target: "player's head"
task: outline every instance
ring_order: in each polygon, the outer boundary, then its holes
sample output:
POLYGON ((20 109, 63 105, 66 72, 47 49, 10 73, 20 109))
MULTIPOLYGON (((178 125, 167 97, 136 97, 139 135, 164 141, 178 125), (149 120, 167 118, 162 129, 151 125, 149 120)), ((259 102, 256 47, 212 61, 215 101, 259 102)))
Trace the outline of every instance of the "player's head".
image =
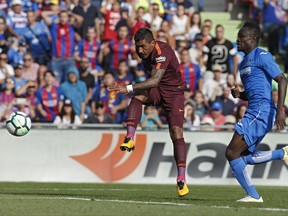
POLYGON ((250 52, 256 47, 257 47, 260 39, 261 33, 260 27, 258 23, 251 21, 246 21, 239 31, 238 34, 237 41, 237 45, 238 51, 242 51, 246 54, 250 52))
POLYGON ((147 28, 140 28, 136 33, 134 37, 136 51, 138 55, 141 59, 146 59, 150 55, 154 48, 155 44, 155 40, 152 31, 147 28))

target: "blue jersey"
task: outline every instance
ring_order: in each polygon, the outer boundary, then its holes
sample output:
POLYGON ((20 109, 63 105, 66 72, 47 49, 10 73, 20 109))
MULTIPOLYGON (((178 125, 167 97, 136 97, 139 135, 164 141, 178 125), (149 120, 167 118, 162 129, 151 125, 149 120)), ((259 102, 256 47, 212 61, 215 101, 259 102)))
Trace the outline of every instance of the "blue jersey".
POLYGON ((248 101, 248 108, 242 120, 235 125, 235 130, 239 135, 243 135, 244 139, 248 146, 248 150, 251 152, 254 152, 256 147, 262 140, 265 136, 273 127, 275 119, 276 113, 276 107, 272 100, 272 80, 280 74, 282 73, 279 67, 274 60, 270 53, 260 48, 255 48, 252 52, 245 56, 239 67, 241 80, 242 80, 248 101))
POLYGON ((24 36, 25 39, 27 43, 28 43, 33 57, 40 55, 46 54, 50 49, 50 44, 48 40, 48 38, 50 35, 50 33, 47 26, 43 23, 39 22, 36 22, 34 26, 31 29, 27 28, 27 30, 24 36), (35 35, 36 33, 37 37, 35 35))
POLYGON ((279 67, 276 63, 272 55, 268 52, 260 48, 255 48, 252 52, 245 56, 239 67, 240 75, 245 91, 248 101, 248 108, 251 109, 257 108, 258 110, 260 105, 264 109, 271 106, 275 106, 272 100, 272 80, 280 74, 282 73, 279 67))

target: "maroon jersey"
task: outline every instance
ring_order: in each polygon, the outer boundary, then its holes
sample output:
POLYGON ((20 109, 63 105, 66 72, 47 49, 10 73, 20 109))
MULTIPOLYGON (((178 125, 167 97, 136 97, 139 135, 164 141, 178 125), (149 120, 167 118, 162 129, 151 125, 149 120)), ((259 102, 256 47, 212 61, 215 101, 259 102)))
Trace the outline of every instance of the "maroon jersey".
POLYGON ((143 63, 147 73, 151 74, 152 69, 162 69, 166 70, 159 84, 159 88, 161 93, 165 93, 163 91, 167 90, 171 93, 172 92, 179 92, 179 89, 182 89, 183 86, 185 86, 185 82, 182 80, 178 60, 174 52, 170 46, 169 44, 163 42, 157 41, 154 50, 152 51, 151 58, 145 60, 143 63))
POLYGON ((148 101, 153 104, 157 104, 161 105, 164 109, 167 121, 170 126, 176 126, 183 127, 184 115, 184 101, 183 90, 187 87, 186 82, 182 80, 178 60, 174 52, 169 44, 163 42, 157 41, 154 49, 152 52, 151 57, 147 60, 143 61, 145 69, 147 73, 151 74, 152 69, 164 69, 165 72, 157 88, 153 88, 148 91, 148 101))

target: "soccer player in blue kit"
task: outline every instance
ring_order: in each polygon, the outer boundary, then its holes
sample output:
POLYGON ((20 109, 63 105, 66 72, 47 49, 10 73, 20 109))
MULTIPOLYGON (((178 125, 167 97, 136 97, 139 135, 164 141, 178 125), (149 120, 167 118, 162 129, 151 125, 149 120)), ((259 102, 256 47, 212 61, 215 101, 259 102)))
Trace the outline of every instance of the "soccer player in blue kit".
POLYGON ((225 152, 227 160, 229 161, 234 176, 246 192, 247 196, 236 201, 241 202, 263 202, 262 198, 257 192, 251 181, 247 171, 247 163, 251 165, 268 162, 274 160, 283 160, 288 166, 288 146, 272 151, 257 151, 256 147, 261 141, 270 129, 271 130, 275 123, 278 130, 283 130, 285 125, 285 114, 283 110, 287 86, 287 80, 274 60, 272 55, 268 52, 258 47, 261 32, 258 24, 250 21, 246 21, 238 33, 237 43, 238 51, 243 51, 245 55, 239 67, 240 75, 243 85, 245 91, 241 91, 235 82, 235 87, 231 90, 233 97, 248 101, 248 108, 242 120, 235 125, 235 132, 225 152), (278 92, 279 99, 276 107, 272 100, 272 78, 278 83, 278 92))

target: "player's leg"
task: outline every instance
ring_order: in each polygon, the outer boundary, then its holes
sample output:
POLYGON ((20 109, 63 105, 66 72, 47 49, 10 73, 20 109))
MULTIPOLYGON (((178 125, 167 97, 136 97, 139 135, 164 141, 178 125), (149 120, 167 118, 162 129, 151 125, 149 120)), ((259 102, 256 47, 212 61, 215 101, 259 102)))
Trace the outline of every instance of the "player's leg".
POLYGON ((126 123, 127 125, 127 133, 123 143, 120 146, 121 151, 133 151, 135 148, 134 138, 136 131, 137 127, 140 122, 142 114, 142 104, 147 100, 147 96, 144 95, 146 94, 140 95, 141 94, 137 95, 134 95, 132 98, 128 107, 126 123))
POLYGON ((174 153, 174 157, 176 162, 178 174, 177 177, 178 196, 182 197, 189 193, 189 190, 186 184, 186 176, 185 178, 186 171, 186 167, 187 147, 183 137, 184 109, 184 98, 182 94, 180 95, 176 95, 172 97, 166 98, 163 101, 163 106, 165 110, 166 115, 169 126, 169 131, 171 139, 173 143, 174 153))
POLYGON ((153 88, 148 91, 146 90, 137 92, 133 97, 128 107, 126 123, 127 125, 127 134, 125 138, 123 143, 119 146, 122 151, 133 151, 135 148, 134 135, 135 137, 136 130, 140 122, 142 114, 142 105, 145 104, 150 103, 155 104, 160 101, 160 96, 158 88, 153 88))
POLYGON ((253 185, 250 177, 248 174, 247 169, 247 165, 241 156, 243 152, 247 151, 248 147, 247 143, 244 140, 243 135, 239 135, 236 131, 233 136, 231 141, 228 146, 225 153, 227 159, 232 169, 232 171, 235 177, 241 186, 243 187, 247 194, 247 197, 244 198, 238 201, 247 202, 263 202, 262 198, 260 196, 253 185))
POLYGON ((243 157, 243 158, 246 163, 251 165, 264 163, 275 160, 283 160, 288 166, 288 146, 286 146, 283 148, 272 151, 257 151, 251 154, 249 154, 243 157))
POLYGON ((176 163, 177 169, 177 177, 176 181, 177 181, 178 192, 178 196, 180 197, 184 196, 189 193, 189 190, 186 184, 186 167, 187 147, 183 137, 183 128, 178 126, 170 126, 169 128, 170 136, 172 140, 173 143, 174 157, 176 163))

